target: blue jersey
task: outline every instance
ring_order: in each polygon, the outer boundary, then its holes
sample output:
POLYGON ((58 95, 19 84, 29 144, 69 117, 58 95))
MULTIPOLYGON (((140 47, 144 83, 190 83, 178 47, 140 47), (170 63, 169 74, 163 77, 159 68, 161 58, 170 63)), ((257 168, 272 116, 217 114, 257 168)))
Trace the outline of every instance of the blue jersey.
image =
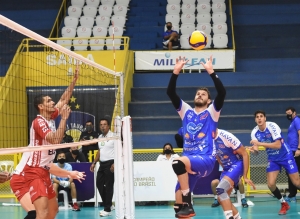
POLYGON ((299 136, 298 132, 300 129, 300 119, 299 117, 295 117, 292 121, 288 129, 287 138, 287 143, 290 147, 292 151, 296 151, 298 148, 299 140, 299 136))
MULTIPOLYGON (((168 30, 164 32, 163 37, 168 36, 172 33, 174 32, 178 34, 178 32, 173 30, 168 31, 170 30, 168 30)), ((165 40, 165 39, 164 38, 164 40, 165 40)))
POLYGON ((185 156, 192 155, 214 155, 215 151, 213 141, 218 121, 220 115, 220 111, 216 111, 213 103, 206 109, 202 112, 198 113, 189 105, 182 100, 181 99, 181 104, 178 112, 182 120, 183 134, 184 143, 183 150, 183 154, 181 154, 185 156))
POLYGON ((266 148, 266 151, 268 156, 268 160, 271 161, 280 161, 285 159, 289 156, 290 152, 290 150, 289 145, 285 143, 281 134, 281 130, 279 126, 276 123, 272 122, 266 122, 266 127, 264 131, 260 131, 257 125, 252 131, 251 135, 251 139, 254 139, 264 143, 271 143, 277 141, 275 140, 280 140, 281 142, 281 147, 280 149, 276 149, 266 148))
POLYGON ((216 139, 215 137, 214 142, 216 149, 216 155, 219 157, 224 169, 225 170, 229 170, 233 164, 234 165, 237 162, 243 159, 242 158, 241 156, 235 153, 235 149, 236 150, 242 146, 242 145, 238 138, 237 138, 232 134, 231 133, 224 130, 218 129, 218 133, 216 139))

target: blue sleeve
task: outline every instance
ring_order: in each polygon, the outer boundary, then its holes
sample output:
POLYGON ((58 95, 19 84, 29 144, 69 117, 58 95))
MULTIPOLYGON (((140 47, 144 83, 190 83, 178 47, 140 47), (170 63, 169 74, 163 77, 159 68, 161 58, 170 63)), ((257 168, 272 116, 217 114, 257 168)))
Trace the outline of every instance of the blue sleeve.
POLYGON ((297 130, 298 132, 300 129, 300 118, 296 118, 298 119, 295 119, 295 127, 297 130))

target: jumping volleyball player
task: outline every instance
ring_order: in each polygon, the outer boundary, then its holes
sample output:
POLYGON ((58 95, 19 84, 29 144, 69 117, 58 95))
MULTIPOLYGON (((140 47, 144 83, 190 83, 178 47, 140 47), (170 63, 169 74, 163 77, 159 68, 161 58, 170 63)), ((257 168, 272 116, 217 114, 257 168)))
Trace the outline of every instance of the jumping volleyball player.
MULTIPOLYGON (((14 171, 10 181, 11 188, 22 207, 28 214, 27 215, 24 219, 35 219, 36 217, 36 213, 35 208, 31 201, 29 191, 30 190, 25 180, 25 178, 23 170, 30 156, 30 152, 26 152, 24 153, 23 153, 22 157, 19 163, 14 171)), ((85 178, 83 177, 85 176, 83 172, 73 171, 67 171, 63 169, 52 163, 51 163, 49 172, 52 174, 57 175, 63 177, 70 177, 74 179, 78 179, 80 181, 85 178)))
POLYGON ((182 157, 175 159, 172 164, 175 173, 176 173, 179 182, 176 187, 176 201, 174 205, 175 217, 180 218, 192 217, 196 215, 191 203, 191 194, 197 181, 199 178, 208 176, 214 168, 215 161, 213 143, 221 108, 222 108, 226 94, 226 91, 222 83, 218 77, 214 72, 212 64, 212 55, 205 64, 201 63, 213 80, 217 93, 216 99, 212 102, 208 89, 204 87, 197 89, 194 100, 195 108, 193 108, 179 98, 176 92, 176 81, 181 70, 188 61, 183 58, 176 59, 176 63, 168 86, 167 93, 179 115, 182 120, 184 141, 182 157))
MULTIPOLYGON (((39 113, 32 123, 30 131, 30 146, 39 146, 53 144, 59 144, 63 138, 66 126, 66 122, 71 112, 70 108, 67 105, 72 94, 76 82, 78 78, 79 71, 77 66, 73 80, 69 86, 65 91, 56 105, 52 99, 46 95, 39 95, 34 98, 34 105, 39 113), (54 119, 60 114, 61 118, 59 126, 57 130, 56 129, 54 119)), ((49 167, 55 157, 55 150, 50 150, 46 151, 36 151, 32 152, 24 169, 25 179, 30 189, 29 191, 32 202, 36 210, 36 219, 54 219, 58 210, 58 205, 55 192, 50 178, 49 167)))

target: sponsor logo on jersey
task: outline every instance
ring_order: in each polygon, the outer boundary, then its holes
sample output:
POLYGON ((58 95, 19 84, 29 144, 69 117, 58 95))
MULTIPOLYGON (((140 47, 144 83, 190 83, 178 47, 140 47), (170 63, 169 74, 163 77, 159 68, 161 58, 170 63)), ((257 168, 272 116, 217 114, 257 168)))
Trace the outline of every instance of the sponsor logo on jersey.
POLYGON ((203 120, 207 118, 208 116, 208 112, 204 113, 206 114, 201 115, 200 120, 203 120))
POLYGON ((228 155, 224 155, 223 157, 224 159, 228 159, 230 157, 228 155))
POLYGON ((186 139, 190 139, 188 138, 190 137, 188 133, 186 133, 185 136, 186 139))
POLYGON ((271 129, 272 133, 273 131, 274 137, 280 136, 280 133, 278 133, 278 130, 277 130, 275 125, 272 123, 269 124, 269 125, 271 129))
POLYGON ((198 123, 197 126, 195 123, 191 122, 190 121, 187 125, 187 129, 189 133, 190 132, 192 134, 194 134, 201 130, 201 129, 203 125, 202 123, 198 123))
POLYGON ((205 135, 205 133, 201 132, 198 134, 198 138, 203 138, 205 135))
POLYGON ((237 145, 238 143, 235 138, 232 138, 234 137, 226 133, 221 131, 221 132, 218 134, 224 138, 230 143, 236 147, 239 145, 237 145))
POLYGON ((193 112, 189 112, 187 116, 187 119, 190 120, 191 120, 193 116, 193 112))

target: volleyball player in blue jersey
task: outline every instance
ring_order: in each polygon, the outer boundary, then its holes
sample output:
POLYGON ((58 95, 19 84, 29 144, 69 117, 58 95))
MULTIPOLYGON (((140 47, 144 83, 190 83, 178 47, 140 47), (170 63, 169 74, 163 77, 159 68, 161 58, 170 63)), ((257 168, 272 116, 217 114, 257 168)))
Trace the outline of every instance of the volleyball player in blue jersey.
POLYGON ((176 187, 176 201, 174 205, 175 217, 184 218, 195 216, 195 213, 191 203, 191 194, 197 181, 199 178, 208 176, 213 170, 215 162, 213 142, 221 109, 223 105, 226 94, 226 91, 222 83, 218 77, 214 72, 212 62, 212 55, 205 63, 201 63, 212 79, 217 91, 217 95, 214 101, 212 101, 208 89, 204 87, 197 89, 194 99, 194 103, 195 107, 193 108, 181 99, 176 92, 176 81, 181 70, 188 61, 183 58, 176 59, 176 63, 168 86, 167 93, 179 115, 182 120, 182 122, 184 141, 182 157, 175 159, 172 164, 173 169, 177 176, 179 182, 176 187))
POLYGON ((238 185, 241 176, 243 176, 245 183, 249 184, 255 189, 253 182, 247 177, 249 166, 249 156, 245 148, 239 140, 231 133, 221 129, 217 129, 216 136, 214 140, 216 151, 216 155, 217 159, 222 167, 223 167, 223 171, 220 177, 220 181, 216 189, 217 194, 219 202, 222 206, 226 219, 241 219, 239 213, 230 200, 230 195, 233 188, 238 185))
POLYGON ((265 111, 259 110, 254 113, 256 125, 251 133, 251 139, 250 143, 252 144, 251 152, 258 151, 258 146, 264 147, 268 156, 267 175, 267 180, 268 186, 270 190, 273 194, 281 203, 281 208, 278 214, 281 215, 285 215, 290 208, 288 204, 282 196, 279 190, 276 185, 276 180, 279 173, 282 167, 286 170, 293 184, 300 190, 300 182, 297 165, 293 156, 293 154, 288 144, 285 143, 281 134, 281 130, 279 126, 275 123, 266 121, 266 116, 265 111))

